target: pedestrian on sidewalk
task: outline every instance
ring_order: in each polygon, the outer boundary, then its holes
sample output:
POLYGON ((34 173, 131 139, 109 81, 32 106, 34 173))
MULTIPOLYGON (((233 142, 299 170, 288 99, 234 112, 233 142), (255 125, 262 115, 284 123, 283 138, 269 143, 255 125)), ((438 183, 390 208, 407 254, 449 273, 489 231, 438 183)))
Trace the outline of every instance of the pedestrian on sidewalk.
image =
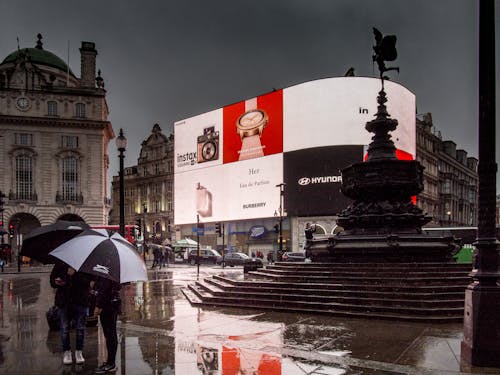
POLYGON ((76 336, 75 360, 76 364, 83 364, 85 360, 83 356, 86 322, 88 314, 90 289, 93 284, 91 277, 82 273, 77 272, 72 268, 62 262, 58 262, 53 268, 50 275, 50 283, 52 287, 56 289, 55 304, 60 309, 60 332, 63 355, 63 365, 71 365, 73 362, 70 339, 71 320, 75 322, 76 336))
POLYGON ((153 257, 152 269, 160 265, 161 268, 160 261, 160 250, 156 244, 153 249, 153 257))
POLYGON ((305 247, 305 257, 309 259, 311 255, 310 252, 310 248, 312 244, 313 237, 316 230, 316 226, 312 225, 308 222, 307 224, 306 222, 305 233, 305 239, 306 237, 304 249, 305 247))
POLYGON ((165 267, 166 265, 166 251, 164 247, 162 247, 160 248, 159 261, 159 268, 165 267))
POLYGON ((100 322, 106 342, 107 358, 105 362, 95 370, 95 374, 112 373, 117 371, 116 361, 116 356, 118 344, 117 330, 116 325, 118 316, 121 312, 120 284, 106 278, 99 277, 96 281, 96 303, 94 311, 94 316, 99 317, 100 322))

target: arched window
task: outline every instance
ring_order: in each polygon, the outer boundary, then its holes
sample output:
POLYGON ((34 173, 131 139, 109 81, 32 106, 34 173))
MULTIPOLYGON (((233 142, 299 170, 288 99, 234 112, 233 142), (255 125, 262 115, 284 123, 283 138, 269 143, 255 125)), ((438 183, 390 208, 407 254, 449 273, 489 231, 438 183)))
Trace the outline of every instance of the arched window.
POLYGON ((16 192, 16 199, 25 200, 32 200, 34 195, 33 194, 33 159, 30 155, 23 154, 16 156, 15 160, 16 192))
POLYGON ((62 164, 62 199, 65 201, 78 201, 79 197, 79 160, 75 157, 70 156, 65 158, 61 159, 62 164))

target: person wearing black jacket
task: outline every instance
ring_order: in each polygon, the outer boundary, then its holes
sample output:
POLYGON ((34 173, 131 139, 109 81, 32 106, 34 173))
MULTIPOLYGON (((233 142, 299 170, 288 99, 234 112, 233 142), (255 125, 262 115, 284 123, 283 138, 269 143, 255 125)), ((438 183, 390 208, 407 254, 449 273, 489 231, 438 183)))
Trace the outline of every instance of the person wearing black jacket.
POLYGON ((106 278, 99 277, 96 281, 96 302, 94 312, 94 316, 99 316, 104 336, 105 336, 107 353, 107 361, 95 370, 96 375, 97 374, 117 372, 117 369, 115 361, 118 344, 117 329, 116 330, 117 316, 121 313, 120 284, 106 278))
POLYGON ((306 258, 310 258, 310 248, 314 237, 314 233, 316 230, 316 228, 314 224, 312 227, 310 223, 306 223, 305 232, 305 238, 306 238, 304 247, 305 249, 305 254, 306 258))
POLYGON ((92 282, 90 276, 78 272, 64 263, 58 262, 52 270, 50 277, 50 283, 53 288, 56 288, 55 304, 60 310, 60 331, 63 354, 63 364, 68 365, 73 363, 70 340, 70 324, 72 320, 75 322, 76 332, 76 339, 75 362, 78 364, 84 364, 83 350, 86 324, 86 319, 88 315, 89 301, 89 295, 92 282))

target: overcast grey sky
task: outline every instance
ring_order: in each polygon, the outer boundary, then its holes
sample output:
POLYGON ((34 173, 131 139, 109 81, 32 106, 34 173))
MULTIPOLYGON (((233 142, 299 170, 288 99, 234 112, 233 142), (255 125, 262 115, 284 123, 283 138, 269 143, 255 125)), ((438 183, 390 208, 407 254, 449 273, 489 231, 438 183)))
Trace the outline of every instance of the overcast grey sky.
MULTIPOLYGON (((122 127, 129 141, 125 165, 136 165, 141 142, 150 135, 154 123, 159 123, 164 133, 169 133, 175 121, 205 112, 279 88, 321 78, 341 76, 352 66, 358 76, 376 76, 371 59, 373 41, 372 27, 377 27, 384 34, 395 34, 397 38, 398 60, 394 63, 401 68, 400 74, 392 73, 390 79, 402 84, 416 94, 418 113, 432 112, 435 127, 442 132, 443 138, 453 140, 471 156, 477 157, 478 0, 269 0, 251 1, 229 0, 149 0, 133 1, 1 0, 0 5, 0 60, 17 49, 17 37, 21 48, 34 47, 37 33, 43 34, 44 48, 67 60, 68 40, 70 45, 69 62, 72 70, 78 77, 80 73, 79 49, 82 40, 95 42, 98 51, 97 64, 105 81, 111 121, 116 133, 122 127)), ((118 161, 115 143, 110 145, 111 175, 117 175, 118 161)))

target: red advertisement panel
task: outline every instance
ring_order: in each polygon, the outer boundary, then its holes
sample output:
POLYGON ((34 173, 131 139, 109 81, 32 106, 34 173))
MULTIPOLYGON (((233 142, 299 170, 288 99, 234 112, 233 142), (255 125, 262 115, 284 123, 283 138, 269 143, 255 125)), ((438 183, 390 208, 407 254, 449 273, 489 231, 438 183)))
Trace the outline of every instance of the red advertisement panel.
POLYGON ((236 103, 223 108, 223 130, 224 134, 223 151, 223 163, 228 163, 270 155, 283 152, 283 90, 278 90, 271 93, 260 96, 256 98, 236 103))

